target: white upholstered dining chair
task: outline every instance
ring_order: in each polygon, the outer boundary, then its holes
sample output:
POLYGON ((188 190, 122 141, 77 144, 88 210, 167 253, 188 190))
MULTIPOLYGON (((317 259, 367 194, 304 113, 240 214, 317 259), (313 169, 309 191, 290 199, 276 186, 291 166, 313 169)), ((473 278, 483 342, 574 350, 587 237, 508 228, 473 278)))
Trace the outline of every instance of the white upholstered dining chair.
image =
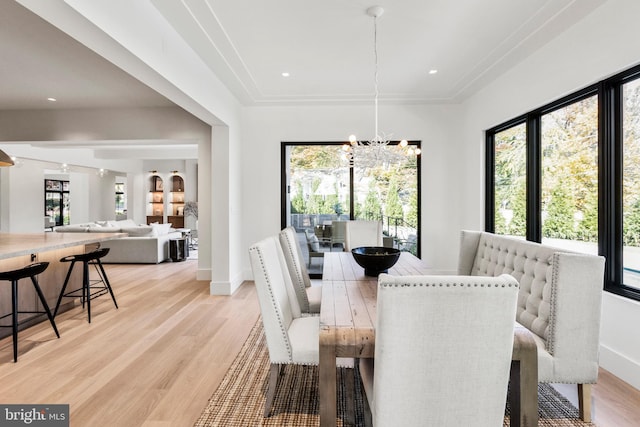
POLYGON ((382 221, 377 221, 355 220, 346 222, 345 241, 346 250, 350 252, 353 248, 365 246, 383 246, 382 221))
POLYGON ((308 271, 305 264, 295 229, 292 227, 287 227, 279 233, 279 239, 283 252, 287 266, 296 294, 300 308, 303 313, 319 313, 321 300, 321 286, 312 286, 308 271))
MULTIPOLYGON (((284 257, 278 236, 272 236, 256 243, 249 248, 250 258, 256 289, 258 296, 268 349, 271 366, 269 376, 269 382, 264 411, 264 417, 269 416, 282 366, 287 364, 310 365, 317 365, 319 361, 319 316, 302 316, 295 292, 291 284, 284 257)), ((353 359, 338 358, 336 362, 338 366, 347 367, 353 367, 353 359)))
POLYGON ((508 274, 493 278, 462 276, 392 276, 381 273, 378 284, 375 359, 360 359, 360 373, 375 426, 418 425, 445 427, 471 426, 478 427, 502 427, 511 362, 518 282, 508 274))

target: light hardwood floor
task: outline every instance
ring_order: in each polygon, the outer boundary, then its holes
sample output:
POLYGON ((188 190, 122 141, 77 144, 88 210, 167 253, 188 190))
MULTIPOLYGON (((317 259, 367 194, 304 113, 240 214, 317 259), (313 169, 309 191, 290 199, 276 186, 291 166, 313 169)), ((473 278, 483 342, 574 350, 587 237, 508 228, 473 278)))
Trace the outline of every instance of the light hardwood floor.
MULTIPOLYGON (((116 310, 108 296, 97 298, 92 305, 92 324, 87 323, 86 314, 79 306, 55 318, 62 337, 57 340, 47 321, 20 333, 19 363, 12 363, 11 337, 0 340, 0 403, 69 403, 71 410, 71 425, 75 427, 94 426, 130 426, 163 427, 192 426, 232 362, 260 313, 253 283, 246 283, 232 296, 210 296, 208 282, 195 281, 196 261, 155 265, 110 265, 106 268, 121 309, 116 310)), ((594 421, 598 427, 618 427, 637 426, 640 419, 640 392, 602 369, 598 383, 593 389, 594 421)), ((571 400, 574 387, 563 389, 571 400)))

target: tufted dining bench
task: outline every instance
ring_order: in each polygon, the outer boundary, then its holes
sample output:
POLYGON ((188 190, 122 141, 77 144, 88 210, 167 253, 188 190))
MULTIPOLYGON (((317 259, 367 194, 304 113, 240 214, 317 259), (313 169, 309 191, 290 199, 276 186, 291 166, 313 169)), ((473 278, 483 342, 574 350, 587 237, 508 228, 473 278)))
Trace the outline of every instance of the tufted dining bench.
POLYGON ((458 267, 458 275, 497 276, 506 273, 512 275, 520 284, 517 304, 516 321, 533 333, 538 349, 538 382, 578 384, 580 418, 586 421, 591 419, 590 384, 597 382, 600 320, 605 261, 603 257, 572 252, 515 238, 474 231, 462 231, 458 267))

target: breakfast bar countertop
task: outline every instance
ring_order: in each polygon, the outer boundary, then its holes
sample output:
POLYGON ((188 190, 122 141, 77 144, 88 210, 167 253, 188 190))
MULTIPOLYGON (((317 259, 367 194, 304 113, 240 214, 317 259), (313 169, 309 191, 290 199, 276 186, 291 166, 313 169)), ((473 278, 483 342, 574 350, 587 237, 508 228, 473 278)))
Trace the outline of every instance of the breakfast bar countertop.
POLYGON ((127 233, 65 233, 44 232, 40 233, 0 233, 0 260, 12 258, 19 256, 59 249, 95 243, 125 237, 127 233))

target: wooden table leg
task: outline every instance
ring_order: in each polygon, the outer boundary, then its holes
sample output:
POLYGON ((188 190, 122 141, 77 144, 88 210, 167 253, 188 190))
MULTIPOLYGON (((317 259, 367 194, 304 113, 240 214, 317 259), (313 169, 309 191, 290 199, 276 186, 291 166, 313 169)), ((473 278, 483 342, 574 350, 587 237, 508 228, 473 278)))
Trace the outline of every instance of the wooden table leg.
POLYGON ((509 398, 510 406, 510 427, 538 427, 538 371, 537 348, 530 331, 523 328, 517 328, 515 332, 511 369, 509 398))
POLYGON ((337 394, 336 391, 336 357, 335 346, 327 342, 323 339, 321 330, 319 357, 319 405, 320 427, 335 427, 337 414, 336 403, 337 394))

